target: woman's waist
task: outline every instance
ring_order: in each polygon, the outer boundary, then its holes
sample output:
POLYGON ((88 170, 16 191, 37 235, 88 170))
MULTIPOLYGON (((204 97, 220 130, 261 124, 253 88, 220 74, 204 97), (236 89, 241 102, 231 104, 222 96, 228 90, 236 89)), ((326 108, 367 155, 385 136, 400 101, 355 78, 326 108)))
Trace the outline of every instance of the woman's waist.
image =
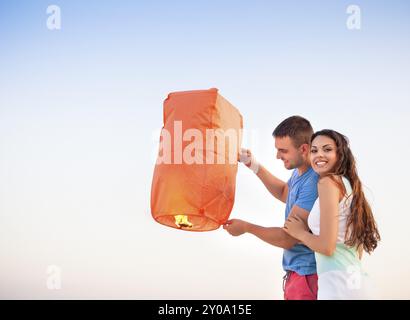
POLYGON ((318 274, 329 271, 334 271, 336 270, 348 272, 348 273, 353 272, 362 271, 361 261, 360 261, 358 252, 356 248, 347 246, 343 243, 337 243, 334 253, 330 256, 328 256, 315 252, 315 254, 317 269, 318 274))

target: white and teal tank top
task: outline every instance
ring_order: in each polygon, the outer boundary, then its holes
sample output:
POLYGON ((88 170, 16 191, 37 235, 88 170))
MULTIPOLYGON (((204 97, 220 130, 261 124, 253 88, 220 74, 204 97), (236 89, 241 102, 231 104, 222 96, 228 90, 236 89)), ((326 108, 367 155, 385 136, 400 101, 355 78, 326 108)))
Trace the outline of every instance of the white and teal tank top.
MULTIPOLYGON (((339 204, 338 225, 338 231, 336 248, 332 256, 328 256, 315 252, 318 280, 318 299, 369 299, 370 297, 368 278, 367 274, 363 271, 357 248, 349 247, 345 245, 346 225, 347 219, 351 212, 350 208, 352 200, 352 189, 348 180, 344 176, 342 179, 346 190, 346 194, 339 204)), ((314 204, 308 218, 308 224, 313 234, 320 235, 320 198, 318 198, 314 204)))

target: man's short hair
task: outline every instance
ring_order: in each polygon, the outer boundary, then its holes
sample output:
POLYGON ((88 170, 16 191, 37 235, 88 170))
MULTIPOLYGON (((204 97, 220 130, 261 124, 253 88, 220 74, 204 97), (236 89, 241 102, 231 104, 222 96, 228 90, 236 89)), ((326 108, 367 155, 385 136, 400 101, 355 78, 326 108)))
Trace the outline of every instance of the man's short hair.
POLYGON ((289 136, 293 143, 296 148, 300 147, 303 144, 310 144, 310 140, 313 133, 313 128, 308 120, 300 116, 291 116, 280 123, 274 130, 272 135, 276 138, 277 137, 281 138, 284 137, 289 136))

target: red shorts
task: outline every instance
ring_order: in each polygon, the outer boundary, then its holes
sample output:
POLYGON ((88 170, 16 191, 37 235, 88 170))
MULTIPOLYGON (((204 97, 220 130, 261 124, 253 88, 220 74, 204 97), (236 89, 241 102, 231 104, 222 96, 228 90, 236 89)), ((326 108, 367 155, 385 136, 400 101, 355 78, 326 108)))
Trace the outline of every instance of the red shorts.
POLYGON ((283 285, 284 293, 284 300, 317 300, 318 282, 318 278, 317 274, 305 275, 300 275, 293 271, 288 271, 284 278, 284 287, 283 285))

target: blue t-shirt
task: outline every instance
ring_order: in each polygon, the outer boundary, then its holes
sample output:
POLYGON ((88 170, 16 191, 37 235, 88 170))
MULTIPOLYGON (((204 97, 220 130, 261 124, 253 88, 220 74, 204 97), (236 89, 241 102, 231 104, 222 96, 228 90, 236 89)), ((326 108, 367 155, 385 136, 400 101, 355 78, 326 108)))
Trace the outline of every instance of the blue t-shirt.
MULTIPOLYGON (((319 176, 311 167, 299 177, 297 168, 294 170, 291 177, 288 182, 288 194, 286 202, 285 218, 287 219, 293 206, 295 205, 310 212, 318 196, 317 185, 319 176)), ((297 244, 289 250, 284 250, 282 263, 284 271, 294 271, 301 275, 307 275, 316 273, 316 264, 314 252, 303 244, 297 244)))

